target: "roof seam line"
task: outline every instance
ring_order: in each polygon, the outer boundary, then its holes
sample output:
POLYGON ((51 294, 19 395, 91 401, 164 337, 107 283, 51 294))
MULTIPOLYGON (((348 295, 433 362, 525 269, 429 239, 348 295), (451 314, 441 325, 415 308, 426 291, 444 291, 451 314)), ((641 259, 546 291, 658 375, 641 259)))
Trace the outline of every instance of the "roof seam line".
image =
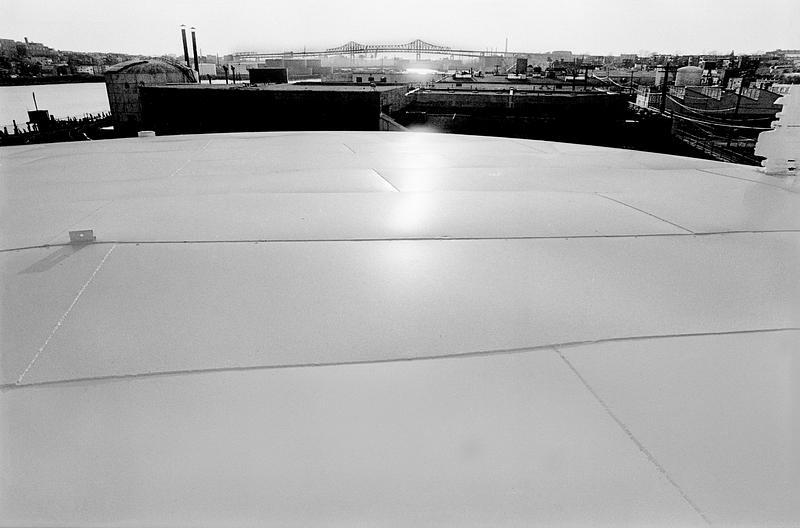
POLYGON ((385 358, 329 362, 317 362, 286 364, 216 367, 109 375, 45 381, 22 384, 0 384, 0 390, 19 389, 28 387, 56 385, 79 382, 110 380, 141 379, 159 376, 182 375, 205 373, 302 368, 347 366, 392 363, 485 357, 507 354, 514 354, 546 350, 556 347, 562 348, 613 342, 617 342, 686 337, 716 336, 793 331, 800 331, 800 327, 774 328, 722 331, 716 332, 684 333, 618 337, 538 345, 504 349, 496 349, 427 356, 385 358))
POLYGON ((691 230, 686 228, 678 224, 665 219, 658 216, 642 209, 640 209, 634 206, 601 193, 597 193, 597 195, 609 200, 625 206, 654 218, 678 228, 683 230, 691 234, 696 234, 691 230))
POLYGON ((374 172, 384 181, 396 192, 402 192, 394 185, 384 176, 377 169, 373 168, 370 169, 374 172))
POLYGON ((192 159, 191 155, 189 158, 184 161, 181 165, 165 178, 164 181, 171 179, 184 169, 192 160, 192 159))
MULTIPOLYGON (((712 236, 746 234, 767 234, 800 233, 800 229, 774 229, 772 230, 742 230, 720 231, 704 231, 681 233, 654 233, 632 234, 591 235, 495 236, 475 237, 453 236, 361 238, 326 238, 304 239, 251 239, 165 240, 97 240, 92 244, 118 244, 122 245, 139 244, 173 244, 250 243, 295 243, 318 242, 386 242, 409 241, 475 241, 508 240, 538 240, 638 238, 704 236, 712 236)), ((44 249, 71 245, 67 243, 49 243, 37 245, 0 249, 0 253, 36 249, 44 249)))
POLYGON ((39 349, 17 380, 15 384, 20 385, 26 375, 46 348, 59 329, 63 324, 70 313, 102 267, 117 245, 113 244, 103 257, 100 262, 87 280, 80 289, 70 305, 64 313, 59 319, 39 349))
POLYGON ((711 526, 711 523, 704 513, 673 478, 655 457, 640 440, 636 437, 628 426, 619 418, 605 401, 594 389, 561 350, 556 346, 552 346, 553 351, 560 357, 563 362, 577 378, 584 387, 600 405, 608 416, 612 419, 623 432, 636 446, 639 450, 657 470, 672 486, 680 495, 683 499, 703 520, 707 525, 711 526))
POLYGON ((753 180, 746 178, 735 176, 728 174, 723 174, 715 171, 709 168, 698 168, 694 170, 696 170, 717 176, 734 179, 741 181, 767 186, 783 190, 786 190, 785 187, 771 183, 766 182, 757 180, 753 180))

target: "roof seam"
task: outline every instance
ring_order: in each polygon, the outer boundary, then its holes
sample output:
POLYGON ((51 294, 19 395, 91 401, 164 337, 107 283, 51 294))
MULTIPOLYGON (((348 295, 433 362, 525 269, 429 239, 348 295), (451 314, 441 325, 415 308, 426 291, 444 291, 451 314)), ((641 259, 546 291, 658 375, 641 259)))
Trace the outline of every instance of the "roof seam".
POLYGON ((665 219, 654 214, 639 208, 617 199, 611 197, 601 193, 596 193, 598 196, 625 206, 632 209, 647 215, 651 217, 671 225, 687 232, 688 233, 695 234, 693 231, 678 224, 674 222, 665 219))
POLYGON ((673 478, 645 445, 636 437, 628 426, 619 418, 605 401, 594 389, 577 369, 557 346, 551 347, 585 388, 623 432, 636 446, 639 450, 655 468, 669 483, 680 495, 687 504, 710 526, 711 523, 704 513, 673 478))
MULTIPOLYGON (((800 229, 778 229, 774 230, 743 230, 721 231, 704 231, 680 233, 653 233, 631 234, 590 235, 494 236, 477 237, 449 236, 427 237, 394 237, 372 238, 326 238, 304 239, 252 239, 164 240, 98 240, 92 244, 116 244, 120 245, 157 244, 193 244, 236 243, 310 243, 317 242, 321 243, 338 242, 387 242, 410 241, 480 241, 503 240, 548 240, 581 239, 614 239, 637 238, 674 237, 694 237, 751 234, 779 234, 800 233, 800 229)), ((0 249, 0 253, 67 246, 71 243, 51 243, 11 248, 0 249)))
POLYGON ((374 168, 370 169, 374 172, 394 190, 394 192, 401 192, 398 188, 387 179, 384 175, 380 173, 380 171, 374 168))
POLYGON ((17 379, 16 384, 18 385, 22 384, 24 378, 51 341, 81 297, 93 280, 117 245, 115 243, 106 253, 88 279, 80 289, 70 305, 64 313, 59 319, 43 343, 27 366, 17 379))
POLYGON ((46 386, 92 381, 137 379, 161 376, 198 374, 205 373, 246 371, 257 370, 272 370, 296 368, 328 367, 438 360, 445 359, 465 359, 469 358, 542 351, 556 347, 563 348, 615 342, 638 341, 656 339, 716 336, 800 331, 800 327, 781 327, 777 328, 734 330, 711 332, 679 333, 602 338, 594 340, 574 341, 504 349, 498 349, 412 357, 401 357, 330 362, 316 362, 289 364, 213 367, 206 368, 110 375, 32 382, 21 384, 0 384, 0 390, 22 389, 27 387, 46 386))
POLYGON ((717 176, 738 180, 755 184, 759 184, 783 190, 787 190, 785 187, 778 185, 762 181, 739 177, 728 174, 724 174, 716 172, 711 169, 703 168, 696 168, 696 170, 717 176))

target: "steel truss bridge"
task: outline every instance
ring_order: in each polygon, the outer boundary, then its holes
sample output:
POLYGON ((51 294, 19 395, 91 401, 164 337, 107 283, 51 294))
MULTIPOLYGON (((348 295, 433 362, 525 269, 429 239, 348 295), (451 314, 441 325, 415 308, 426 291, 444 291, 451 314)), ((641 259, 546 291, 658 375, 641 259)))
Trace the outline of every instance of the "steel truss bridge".
POLYGON ((476 50, 458 49, 429 43, 422 40, 417 39, 411 42, 400 44, 366 44, 350 41, 340 46, 318 51, 292 51, 261 53, 257 52, 241 52, 233 54, 235 60, 242 61, 256 61, 270 59, 283 59, 349 55, 349 56, 396 52, 401 53, 414 53, 419 60, 422 54, 435 55, 449 55, 463 57, 481 57, 489 55, 494 56, 514 57, 521 54, 514 52, 492 52, 476 50))

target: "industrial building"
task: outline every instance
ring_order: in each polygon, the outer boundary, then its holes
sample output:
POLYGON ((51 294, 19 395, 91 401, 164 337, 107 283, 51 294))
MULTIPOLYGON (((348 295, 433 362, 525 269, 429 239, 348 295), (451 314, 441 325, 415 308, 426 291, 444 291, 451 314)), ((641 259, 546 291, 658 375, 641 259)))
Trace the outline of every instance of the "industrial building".
POLYGON ((228 132, 282 130, 380 130, 385 118, 381 115, 399 112, 407 103, 405 85, 327 85, 317 84, 223 85, 193 84, 189 85, 141 87, 142 126, 159 134, 179 134, 205 132, 228 132))
MULTIPOLYGON (((761 125, 768 125, 779 108, 774 104, 780 94, 770 89, 750 88, 742 88, 735 90, 729 90, 719 86, 676 86, 668 86, 665 108, 668 112, 685 115, 704 115, 718 119, 747 119, 759 121, 761 125)), ((660 107, 662 98, 662 89, 658 87, 643 87, 638 90, 636 102, 637 106, 656 109, 660 107)))
POLYGON ((607 141, 619 139, 620 127, 626 120, 628 103, 626 95, 597 88, 584 81, 569 82, 541 77, 510 81, 504 76, 491 76, 477 77, 469 75, 465 78, 451 79, 422 87, 414 92, 414 97, 396 118, 403 125, 453 133, 548 139, 603 144, 607 141))
MULTIPOLYGON (((290 75, 287 68, 256 68, 251 70, 255 84, 197 84, 189 67, 158 61, 137 61, 114 66, 106 75, 114 125, 118 135, 133 135, 140 130, 154 130, 158 135, 172 134, 284 130, 376 130, 418 126, 445 132, 546 138, 602 144, 615 136, 609 132, 625 119, 628 104, 624 95, 597 88, 586 78, 569 81, 516 74, 519 80, 509 80, 504 76, 467 76, 462 79, 445 79, 442 73, 400 73, 352 72, 352 82, 285 84, 290 75)), ((516 67, 526 71, 527 63, 523 58, 516 67)))
POLYGON ((775 103, 781 95, 779 85, 767 89, 739 86, 734 90, 719 86, 702 85, 705 71, 698 67, 687 66, 676 69, 673 83, 664 80, 664 73, 657 77, 657 84, 653 87, 640 86, 636 96, 635 107, 644 112, 654 113, 671 120, 672 135, 697 150, 716 159, 741 163, 757 164, 758 160, 753 153, 759 133, 769 128, 779 108, 775 103))

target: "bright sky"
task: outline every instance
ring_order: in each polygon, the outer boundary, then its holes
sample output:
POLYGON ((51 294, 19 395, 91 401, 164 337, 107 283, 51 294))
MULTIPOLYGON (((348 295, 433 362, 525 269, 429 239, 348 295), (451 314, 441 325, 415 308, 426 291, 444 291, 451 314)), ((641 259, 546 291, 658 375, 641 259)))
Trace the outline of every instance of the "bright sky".
POLYGON ((535 51, 570 50, 576 53, 606 54, 655 52, 692 54, 715 51, 744 53, 777 49, 800 49, 800 0, 492 0, 413 0, 393 1, 345 0, 229 0, 136 0, 129 2, 113 0, 1 0, 0 5, 0 37, 21 40, 25 37, 58 49, 80 51, 108 51, 153 55, 168 53, 182 54, 179 25, 197 26, 198 45, 205 54, 250 50, 267 51, 318 49, 337 46, 351 40, 366 43, 403 43, 419 38, 435 44, 473 49, 503 49, 507 37, 509 51, 535 51))

